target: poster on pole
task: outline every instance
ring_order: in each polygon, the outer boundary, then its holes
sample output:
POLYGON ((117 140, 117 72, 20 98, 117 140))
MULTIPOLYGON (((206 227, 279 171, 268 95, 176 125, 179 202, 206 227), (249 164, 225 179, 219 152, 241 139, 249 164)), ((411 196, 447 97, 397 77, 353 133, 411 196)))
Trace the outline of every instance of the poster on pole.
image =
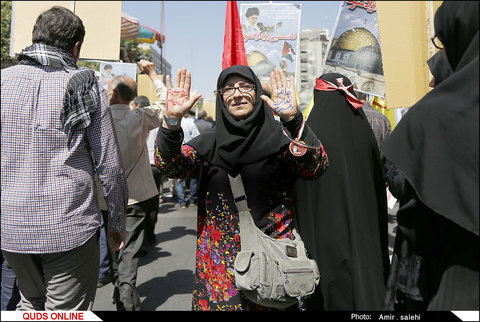
POLYGON ((261 81, 270 83, 270 73, 276 68, 281 69, 285 74, 287 78, 296 74, 298 46, 298 42, 300 27, 301 4, 281 3, 255 3, 251 4, 241 4, 239 16, 242 26, 243 37, 248 66, 254 71, 261 81))
POLYGON ((100 70, 100 80, 106 90, 107 90, 108 84, 112 77, 126 75, 130 77, 136 82, 136 78, 137 64, 133 63, 109 62, 101 61, 99 66, 100 70))
POLYGON ((385 98, 385 79, 384 77, 379 33, 378 20, 375 1, 341 1, 339 12, 326 53, 322 69, 322 74, 333 72, 342 74, 349 78, 356 86, 356 90, 364 93, 382 98, 385 98))

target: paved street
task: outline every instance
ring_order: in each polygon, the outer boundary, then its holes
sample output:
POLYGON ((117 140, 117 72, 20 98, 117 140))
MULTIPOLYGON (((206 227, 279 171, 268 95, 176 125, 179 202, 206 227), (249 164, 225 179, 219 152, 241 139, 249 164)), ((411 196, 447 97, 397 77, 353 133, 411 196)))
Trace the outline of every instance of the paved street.
MULTIPOLYGON (((156 245, 150 247, 146 255, 141 257, 138 274, 137 286, 142 302, 142 311, 191 311, 191 298, 195 260, 196 226, 196 207, 192 208, 181 209, 173 198, 166 198, 166 202, 160 205, 157 224, 155 230, 157 238, 156 245)), ((93 311, 116 311, 115 307, 112 301, 113 285, 109 284, 101 288, 98 288, 93 311)), ((389 235, 390 249, 392 246, 396 224, 395 215, 398 208, 398 202, 394 209, 389 209, 389 235)))
MULTIPOLYGON (((150 247, 147 254, 141 257, 138 272, 137 287, 142 303, 142 310, 149 311, 165 311, 169 310, 182 311, 189 311, 191 307, 191 297, 193 285, 193 277, 195 261, 196 226, 196 207, 183 209, 171 198, 166 198, 166 202, 160 205, 157 224, 155 230, 157 238, 156 245, 150 247)), ((93 311, 115 311, 116 307, 112 303, 113 285, 109 284, 99 289, 98 287, 93 311)))

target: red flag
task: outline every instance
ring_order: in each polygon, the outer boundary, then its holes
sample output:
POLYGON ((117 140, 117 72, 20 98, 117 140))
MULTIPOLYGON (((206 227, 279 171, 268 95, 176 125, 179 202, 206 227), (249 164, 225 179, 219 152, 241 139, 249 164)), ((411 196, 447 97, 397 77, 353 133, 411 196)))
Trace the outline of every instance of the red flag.
POLYGON ((227 1, 226 20, 224 43, 224 48, 222 60, 222 69, 235 65, 243 65, 248 66, 246 57, 242 31, 238 10, 237 6, 236 1, 227 1))
POLYGON ((283 56, 289 53, 290 51, 289 47, 288 46, 286 41, 284 41, 284 43, 282 51, 282 56, 283 56))

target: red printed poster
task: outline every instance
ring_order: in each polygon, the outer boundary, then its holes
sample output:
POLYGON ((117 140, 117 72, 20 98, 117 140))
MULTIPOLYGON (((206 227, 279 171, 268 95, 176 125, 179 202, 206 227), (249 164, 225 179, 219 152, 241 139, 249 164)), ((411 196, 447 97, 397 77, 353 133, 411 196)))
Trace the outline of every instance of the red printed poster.
POLYGON ((241 4, 240 15, 240 20, 242 24, 242 30, 248 66, 254 71, 261 81, 270 82, 270 73, 276 68, 281 69, 285 74, 287 78, 291 75, 295 77, 298 47, 298 42, 300 25, 301 5, 289 3, 254 3, 250 4, 241 4))

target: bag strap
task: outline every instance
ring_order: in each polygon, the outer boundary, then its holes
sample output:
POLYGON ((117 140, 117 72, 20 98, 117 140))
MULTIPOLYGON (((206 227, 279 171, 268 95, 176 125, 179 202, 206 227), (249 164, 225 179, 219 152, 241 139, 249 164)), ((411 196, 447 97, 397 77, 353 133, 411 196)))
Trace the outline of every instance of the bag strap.
POLYGON ((252 217, 248 209, 247 198, 244 187, 240 172, 236 177, 232 177, 229 173, 228 175, 231 188, 236 206, 239 212, 240 232, 241 250, 254 250, 255 243, 256 237, 256 227, 252 217))
MULTIPOLYGON (((232 177, 229 173, 228 175, 232 192, 237 209, 239 211, 240 229, 240 237, 242 248, 242 250, 253 250, 254 242, 256 235, 255 224, 251 215, 248 209, 247 201, 247 197, 244 188, 243 182, 240 173, 236 177, 232 177)), ((296 221, 294 221, 294 225, 292 229, 292 233, 296 241, 297 240, 302 240, 296 228, 296 221)))

